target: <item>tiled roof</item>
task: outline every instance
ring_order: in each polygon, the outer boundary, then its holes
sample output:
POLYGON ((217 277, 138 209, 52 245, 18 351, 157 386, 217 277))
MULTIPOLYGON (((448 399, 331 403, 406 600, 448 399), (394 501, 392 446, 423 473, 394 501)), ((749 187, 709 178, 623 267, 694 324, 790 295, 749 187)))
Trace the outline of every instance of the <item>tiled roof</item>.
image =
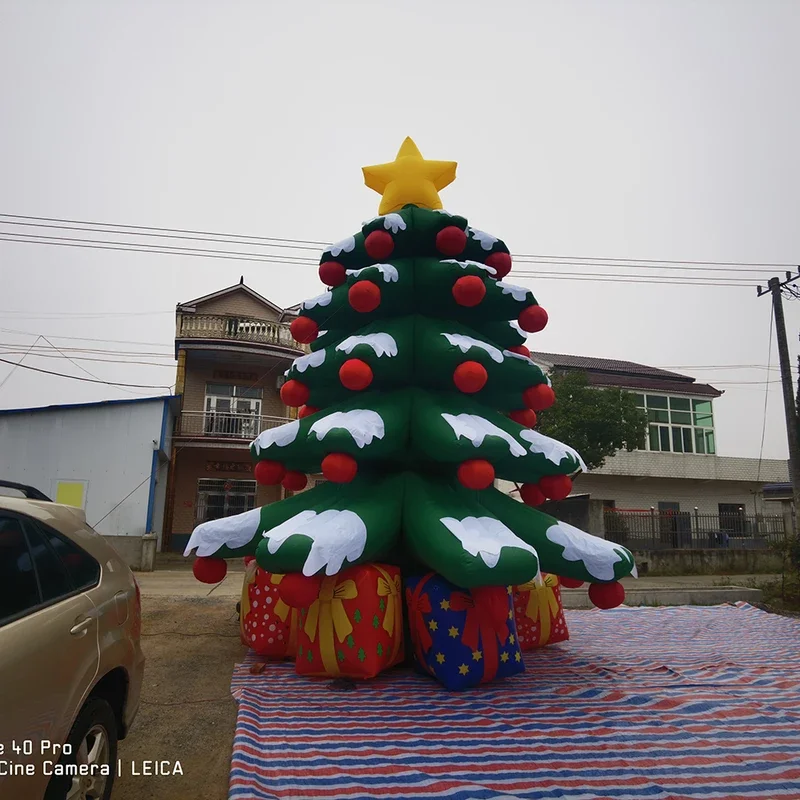
POLYGON ((676 392, 700 396, 717 397, 723 393, 710 385, 696 383, 694 378, 674 372, 629 361, 563 354, 531 352, 531 356, 534 361, 557 370, 586 372, 590 383, 599 386, 610 386, 666 392, 676 392))
POLYGON ((644 375, 684 381, 693 381, 693 378, 673 372, 628 361, 581 356, 538 352, 532 352, 531 356, 536 360, 541 360, 558 368, 617 373, 628 375, 644 375))
POLYGON ((654 391, 665 393, 681 393, 695 396, 712 397, 718 397, 723 393, 710 385, 696 383, 691 380, 687 381, 668 380, 655 377, 641 376, 632 376, 586 372, 589 384, 595 386, 618 387, 635 390, 654 391))

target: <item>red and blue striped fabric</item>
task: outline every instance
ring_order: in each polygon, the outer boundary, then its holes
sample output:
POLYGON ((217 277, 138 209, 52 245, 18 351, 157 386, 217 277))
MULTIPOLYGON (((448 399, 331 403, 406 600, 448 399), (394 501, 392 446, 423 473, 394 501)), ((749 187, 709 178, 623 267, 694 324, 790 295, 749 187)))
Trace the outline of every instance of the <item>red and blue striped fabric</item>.
POLYGON ((440 798, 444 800, 509 800, 513 798, 587 800, 598 798, 677 800, 684 798, 800 798, 800 622, 740 604, 736 606, 620 609, 567 612, 571 641, 525 654, 526 672, 506 682, 483 685, 462 693, 447 692, 433 679, 397 669, 348 691, 332 691, 329 681, 297 677, 291 664, 270 663, 260 676, 248 673, 253 656, 235 670, 231 688, 239 704, 230 779, 230 800, 294 800, 440 798))

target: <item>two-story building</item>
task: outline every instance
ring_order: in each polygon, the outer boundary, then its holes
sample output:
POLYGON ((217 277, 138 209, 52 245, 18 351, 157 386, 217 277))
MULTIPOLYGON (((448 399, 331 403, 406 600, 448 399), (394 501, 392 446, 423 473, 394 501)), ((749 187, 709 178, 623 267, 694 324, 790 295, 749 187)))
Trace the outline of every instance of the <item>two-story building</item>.
POLYGON ((764 505, 764 484, 788 482, 788 462, 783 460, 718 456, 713 404, 723 393, 691 377, 670 371, 626 361, 559 354, 532 352, 531 357, 546 373, 584 372, 591 386, 621 388, 634 394, 640 407, 647 412, 649 426, 644 450, 622 451, 607 459, 602 467, 576 477, 573 494, 589 495, 593 499, 602 500, 606 507, 628 510, 654 510, 664 512, 697 512, 702 515, 719 515, 724 518, 741 513, 758 514, 774 512, 774 507, 764 505))
POLYGON ((177 364, 176 394, 182 397, 173 437, 163 549, 182 551, 195 525, 205 521, 238 513, 282 499, 287 493, 282 487, 257 485, 248 445, 262 430, 289 422, 295 410, 286 408, 278 394, 290 362, 306 350, 292 338, 288 327, 297 310, 280 308, 242 282, 177 306, 175 345, 177 364))

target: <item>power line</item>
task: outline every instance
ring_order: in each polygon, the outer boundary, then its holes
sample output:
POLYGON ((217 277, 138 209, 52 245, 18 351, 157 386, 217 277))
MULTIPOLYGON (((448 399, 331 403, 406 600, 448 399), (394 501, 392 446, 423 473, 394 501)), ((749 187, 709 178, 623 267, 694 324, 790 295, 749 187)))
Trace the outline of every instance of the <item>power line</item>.
POLYGON ((134 388, 169 389, 170 387, 166 385, 150 385, 132 384, 109 381, 79 377, 26 365, 0 358, 0 362, 21 368, 37 372, 71 379, 85 382, 105 384, 104 385, 134 388))
MULTIPOLYGON (((690 284, 696 281, 712 281, 712 285, 717 282, 715 278, 706 276, 687 276, 647 274, 643 275, 633 275, 621 273, 599 273, 559 272, 548 270, 546 271, 513 271, 509 274, 513 277, 524 277, 535 278, 548 276, 567 277, 582 277, 603 278, 608 277, 621 278, 632 282, 642 280, 646 281, 663 279, 677 281, 690 284)), ((727 279, 726 283, 742 283, 750 287, 757 278, 748 278, 732 277, 727 279)))
MULTIPOLYGON (((212 237, 229 240, 236 239, 249 239, 259 242, 270 243, 274 246, 285 245, 309 245, 315 247, 327 247, 332 243, 315 240, 309 240, 241 234, 224 233, 211 231, 99 222, 61 218, 54 218, 12 214, 0 214, 0 218, 72 225, 91 226, 98 226, 102 229, 123 228, 138 232, 156 231, 164 233, 185 234, 212 237)), ((616 262, 634 264, 653 264, 734 267, 775 268, 797 268, 796 264, 776 262, 654 259, 642 258, 619 258, 588 256, 568 256, 570 255, 524 254, 512 254, 513 258, 522 260, 533 259, 545 259, 557 263, 567 259, 579 262, 616 262)), ((183 236, 165 238, 189 238, 183 236)), ((43 227, 59 227, 57 226, 39 226, 43 227)), ((126 232, 119 231, 122 236, 126 232)), ((298 249, 313 249, 310 247, 298 249)))
MULTIPOLYGON (((0 241, 55 246, 62 246, 111 251, 134 252, 207 258, 260 263, 279 263, 289 266, 316 266, 316 262, 287 262, 281 258, 273 258, 269 256, 242 256, 220 255, 217 251, 197 252, 191 249, 175 250, 164 250, 154 246, 148 249, 119 244, 110 244, 82 243, 78 240, 52 241, 37 241, 0 236, 0 241)), ((631 284, 666 284, 693 286, 750 286, 755 278, 741 284, 732 282, 739 279, 732 278, 728 282, 718 281, 702 281, 702 277, 692 278, 684 278, 665 276, 614 275, 614 277, 595 277, 581 273, 553 273, 547 274, 543 272, 521 273, 511 273, 520 277, 533 277, 543 280, 585 281, 606 282, 619 282, 631 284)))
MULTIPOLYGON (((172 350, 172 345, 165 345, 161 342, 136 341, 132 340, 121 340, 93 337, 85 337, 70 335, 55 335, 51 334, 51 338, 79 341, 89 341, 120 344, 129 344, 147 346, 154 346, 163 347, 172 350)), ((38 335, 29 331, 25 331, 0 327, 1 332, 32 336, 38 335)))
MULTIPOLYGON (((35 357, 48 358, 63 358, 68 360, 80 368, 84 369, 76 362, 83 361, 121 365, 143 365, 159 367, 166 367, 175 370, 174 358, 172 363, 161 363, 148 361, 132 360, 108 359, 94 357, 77 355, 73 356, 68 355, 55 348, 58 353, 36 351, 30 354, 35 357)), ((16 355, 23 351, 6 349, 1 349, 0 354, 7 356, 16 355)), ((94 377, 96 377, 86 370, 83 370, 94 377)))
POLYGON ((13 364, 13 368, 10 371, 0 383, 0 389, 5 384, 14 373, 22 364, 22 362, 30 351, 31 351, 42 336, 37 336, 34 342, 22 356, 18 362, 5 362, 8 363, 13 364))

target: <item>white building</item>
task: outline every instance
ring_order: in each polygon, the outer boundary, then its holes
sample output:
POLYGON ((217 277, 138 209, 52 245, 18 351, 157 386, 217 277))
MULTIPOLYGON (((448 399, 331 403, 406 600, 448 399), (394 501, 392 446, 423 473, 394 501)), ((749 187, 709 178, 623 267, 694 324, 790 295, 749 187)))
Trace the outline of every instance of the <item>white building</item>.
POLYGON ((621 451, 606 460, 602 467, 577 477, 574 484, 574 494, 587 495, 616 510, 654 510, 664 512, 697 512, 702 515, 722 515, 725 519, 742 511, 747 514, 776 513, 775 504, 764 506, 764 485, 788 482, 788 462, 783 460, 729 457, 717 456, 713 404, 723 393, 682 374, 630 362, 569 355, 533 352, 531 358, 547 373, 584 372, 591 386, 622 388, 635 394, 639 406, 648 412, 649 428, 644 449, 631 452, 621 451))
POLYGON ((80 508, 85 512, 88 523, 109 540, 132 567, 142 567, 143 542, 154 540, 160 550, 165 505, 169 455, 177 398, 165 396, 0 411, 0 479, 28 485, 38 489, 53 500, 80 508))

